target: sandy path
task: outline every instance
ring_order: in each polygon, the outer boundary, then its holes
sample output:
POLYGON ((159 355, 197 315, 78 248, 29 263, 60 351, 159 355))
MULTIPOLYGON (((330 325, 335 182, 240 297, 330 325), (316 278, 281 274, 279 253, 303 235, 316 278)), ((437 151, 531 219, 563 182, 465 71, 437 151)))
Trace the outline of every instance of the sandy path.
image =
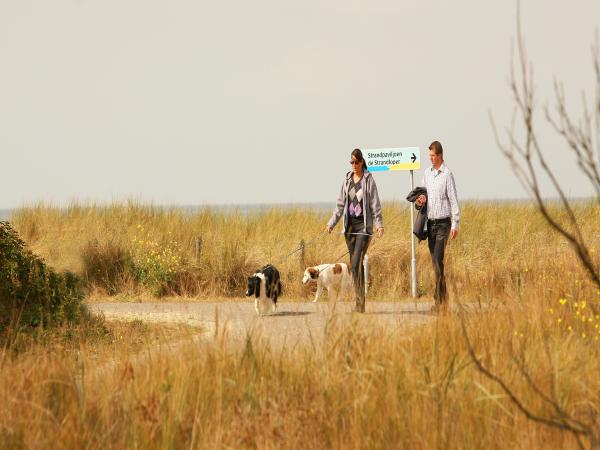
POLYGON ((282 302, 278 304, 277 314, 257 318, 253 302, 143 303, 94 303, 89 306, 92 311, 103 313, 108 320, 139 320, 158 323, 183 323, 200 327, 204 336, 214 335, 217 329, 221 332, 225 328, 228 336, 236 341, 244 338, 249 334, 262 336, 276 346, 283 344, 307 342, 319 340, 323 337, 328 321, 334 319, 338 324, 355 320, 362 324, 373 323, 404 331, 409 327, 431 322, 436 317, 428 311, 432 303, 427 302, 398 301, 394 302, 372 302, 367 304, 367 311, 364 315, 351 313, 352 306, 351 302, 337 303, 332 313, 326 303, 296 302, 282 302))

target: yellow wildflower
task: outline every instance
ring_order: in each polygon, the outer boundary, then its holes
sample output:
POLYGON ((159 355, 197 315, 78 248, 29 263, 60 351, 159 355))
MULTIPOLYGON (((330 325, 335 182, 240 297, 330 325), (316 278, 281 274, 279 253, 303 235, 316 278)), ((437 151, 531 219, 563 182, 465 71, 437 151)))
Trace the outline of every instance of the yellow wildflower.
POLYGON ((565 305, 567 303, 567 299, 563 298, 561 298, 560 300, 559 298, 559 302, 561 305, 565 305))

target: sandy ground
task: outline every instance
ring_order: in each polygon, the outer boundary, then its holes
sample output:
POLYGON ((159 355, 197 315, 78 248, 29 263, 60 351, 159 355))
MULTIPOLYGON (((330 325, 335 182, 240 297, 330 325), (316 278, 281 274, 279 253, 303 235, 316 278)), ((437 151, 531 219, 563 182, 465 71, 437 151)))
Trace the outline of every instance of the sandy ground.
POLYGON ((333 309, 326 303, 298 302, 279 302, 276 314, 257 317, 253 302, 146 303, 99 302, 88 305, 92 311, 103 313, 107 320, 138 320, 157 323, 182 323, 199 327, 199 332, 206 337, 214 336, 217 332, 222 333, 224 329, 228 337, 235 341, 243 340, 249 335, 267 339, 274 347, 319 341, 323 337, 328 324, 334 321, 338 324, 354 321, 360 325, 374 324, 405 332, 411 327, 426 324, 434 321, 436 316, 428 311, 432 304, 428 302, 398 301, 392 302, 375 302, 367 303, 366 314, 351 313, 353 304, 349 302, 341 302, 334 305, 333 309))
MULTIPOLYGON (((115 371, 118 376, 133 367, 137 368, 145 363, 178 354, 186 355, 188 350, 196 351, 206 345, 212 345, 217 342, 224 343, 229 350, 235 352, 250 338, 255 342, 260 341, 274 351, 299 352, 310 351, 321 352, 324 348, 325 337, 330 325, 381 328, 410 340, 411 329, 436 322, 437 315, 430 312, 432 301, 421 301, 367 302, 366 314, 352 313, 353 303, 341 302, 334 305, 332 310, 328 303, 296 302, 279 302, 276 314, 258 317, 252 301, 180 302, 150 302, 142 303, 120 302, 95 302, 88 305, 91 311, 104 314, 106 320, 140 320, 145 322, 190 325, 198 331, 185 338, 151 345, 136 354, 128 355, 125 361, 116 357, 96 366, 88 372, 91 376, 90 380, 101 380, 108 373, 115 371)), ((479 305, 472 304, 461 306, 472 312, 479 311, 479 305)), ((461 308, 455 305, 454 310, 461 308)))

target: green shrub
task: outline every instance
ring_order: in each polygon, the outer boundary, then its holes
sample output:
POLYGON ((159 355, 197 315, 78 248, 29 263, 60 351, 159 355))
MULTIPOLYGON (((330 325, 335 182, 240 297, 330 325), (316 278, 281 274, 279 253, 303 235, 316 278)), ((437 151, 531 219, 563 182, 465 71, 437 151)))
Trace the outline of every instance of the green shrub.
POLYGON ((80 281, 75 275, 69 272, 58 274, 52 268, 48 267, 42 259, 26 249, 25 244, 8 222, 0 222, 0 333, 4 332, 9 326, 16 330, 29 326, 55 326, 67 323, 80 323, 83 318, 87 317, 87 313, 82 301, 84 297, 80 281))

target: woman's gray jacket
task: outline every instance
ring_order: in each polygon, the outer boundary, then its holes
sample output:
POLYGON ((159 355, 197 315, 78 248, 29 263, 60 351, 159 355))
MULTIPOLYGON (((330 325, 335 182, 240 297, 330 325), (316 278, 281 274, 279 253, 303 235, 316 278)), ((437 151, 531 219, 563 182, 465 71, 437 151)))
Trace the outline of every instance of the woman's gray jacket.
MULTIPOLYGON (((375 230, 383 226, 382 209, 375 181, 370 172, 366 169, 360 182, 363 195, 363 214, 366 233, 373 234, 373 225, 375 225, 375 230)), ((332 215, 327 225, 333 229, 343 215, 343 232, 345 233, 349 224, 348 215, 348 193, 350 181, 354 172, 348 172, 344 179, 339 197, 332 215)))

